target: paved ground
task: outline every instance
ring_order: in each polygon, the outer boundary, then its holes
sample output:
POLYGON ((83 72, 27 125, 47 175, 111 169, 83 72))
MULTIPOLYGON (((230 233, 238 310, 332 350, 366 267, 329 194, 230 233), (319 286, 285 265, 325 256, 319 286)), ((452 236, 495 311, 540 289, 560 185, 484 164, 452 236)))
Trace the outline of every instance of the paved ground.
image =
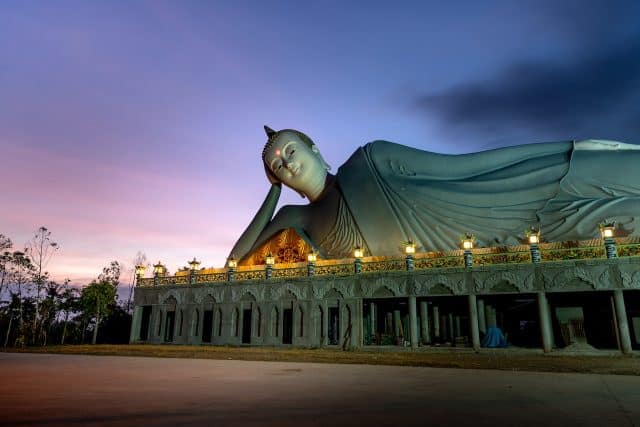
POLYGON ((570 425, 595 426, 640 426, 640 378, 635 376, 466 370, 434 368, 213 360, 0 353, 0 424, 61 426, 78 425, 143 425, 147 426, 208 425, 338 426, 343 425, 475 425, 563 426, 570 425))

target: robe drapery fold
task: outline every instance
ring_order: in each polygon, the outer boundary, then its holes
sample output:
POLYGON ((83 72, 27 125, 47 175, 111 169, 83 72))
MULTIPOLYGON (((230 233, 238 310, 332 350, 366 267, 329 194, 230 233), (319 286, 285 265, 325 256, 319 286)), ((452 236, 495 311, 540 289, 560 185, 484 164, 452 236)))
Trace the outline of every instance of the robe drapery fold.
POLYGON ((460 237, 466 232, 474 233, 480 246, 511 245, 519 244, 527 227, 538 226, 547 240, 575 240, 595 238, 598 223, 607 218, 618 219, 627 227, 634 228, 636 219, 640 214, 640 174, 636 166, 640 160, 640 150, 634 145, 589 140, 580 142, 558 142, 517 146, 463 155, 446 155, 427 152, 385 141, 372 142, 358 149, 337 172, 338 184, 357 226, 371 253, 378 255, 395 255, 401 242, 413 239, 425 250, 447 250, 457 247, 460 237))

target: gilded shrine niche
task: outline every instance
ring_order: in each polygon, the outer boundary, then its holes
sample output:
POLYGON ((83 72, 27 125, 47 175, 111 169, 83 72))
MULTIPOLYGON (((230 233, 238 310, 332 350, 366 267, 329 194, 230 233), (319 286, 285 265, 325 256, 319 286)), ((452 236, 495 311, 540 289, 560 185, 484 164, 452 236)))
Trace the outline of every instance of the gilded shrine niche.
POLYGON ((288 228, 275 235, 264 244, 255 250, 239 262, 240 266, 260 265, 264 265, 267 256, 270 252, 275 259, 275 263, 279 264, 288 263, 307 262, 307 256, 312 249, 292 228, 288 228))

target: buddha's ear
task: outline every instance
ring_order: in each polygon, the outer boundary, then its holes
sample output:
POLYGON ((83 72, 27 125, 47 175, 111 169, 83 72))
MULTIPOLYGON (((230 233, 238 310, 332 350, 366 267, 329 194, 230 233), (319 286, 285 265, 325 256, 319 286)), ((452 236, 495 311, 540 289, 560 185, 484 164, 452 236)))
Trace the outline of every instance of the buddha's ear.
POLYGON ((331 166, 325 161, 322 155, 319 150, 315 144, 314 143, 311 147, 312 152, 322 161, 324 167, 327 171, 331 170, 331 166))

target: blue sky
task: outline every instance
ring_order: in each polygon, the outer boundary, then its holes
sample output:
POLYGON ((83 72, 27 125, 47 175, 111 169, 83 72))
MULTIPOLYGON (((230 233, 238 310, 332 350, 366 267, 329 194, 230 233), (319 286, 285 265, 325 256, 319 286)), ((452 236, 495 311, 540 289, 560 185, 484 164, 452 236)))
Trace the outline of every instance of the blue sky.
MULTIPOLYGON (((415 2, 264 2, 162 1, 48 2, 4 1, 0 6, 0 189, 0 230, 20 247, 40 224, 48 227, 62 247, 49 266, 55 276, 85 283, 113 258, 129 263, 139 249, 154 261, 161 259, 174 271, 195 255, 207 266, 220 266, 269 189, 259 157, 265 140, 262 126, 299 129, 314 139, 335 171, 358 146, 379 138, 436 152, 459 153, 532 142, 594 138, 640 143, 640 2, 593 1, 415 2)), ((296 193, 285 191, 282 203, 305 203, 296 193)))

